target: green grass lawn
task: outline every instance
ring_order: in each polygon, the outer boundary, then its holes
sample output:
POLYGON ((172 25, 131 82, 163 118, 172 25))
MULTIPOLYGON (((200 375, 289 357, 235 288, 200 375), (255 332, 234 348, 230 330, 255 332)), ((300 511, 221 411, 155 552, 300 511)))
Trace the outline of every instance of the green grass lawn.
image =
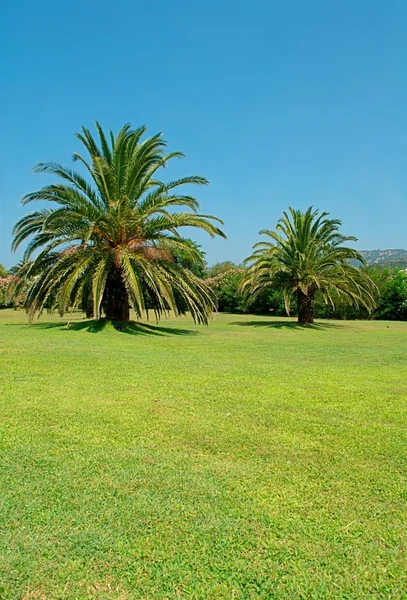
POLYGON ((126 332, 94 326, 77 315, 67 331, 64 321, 47 315, 28 328, 24 312, 0 311, 1 403, 1 597, 8 600, 141 599, 348 599, 407 598, 406 524, 407 376, 407 323, 321 321, 313 328, 300 328, 288 319, 219 314, 208 327, 194 326, 188 318, 132 327, 126 332))

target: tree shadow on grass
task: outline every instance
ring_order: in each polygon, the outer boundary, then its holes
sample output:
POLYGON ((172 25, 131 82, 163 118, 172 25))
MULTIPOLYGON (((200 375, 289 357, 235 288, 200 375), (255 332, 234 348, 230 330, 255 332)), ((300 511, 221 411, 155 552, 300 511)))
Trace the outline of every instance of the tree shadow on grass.
POLYGON ((258 327, 264 328, 279 329, 308 329, 320 331, 327 329, 338 328, 343 327, 340 325, 329 323, 322 323, 318 322, 311 325, 302 325, 294 321, 275 321, 261 320, 256 321, 254 320, 252 321, 238 321, 227 323, 230 325, 236 325, 240 326, 257 328, 258 327))
POLYGON ((171 335, 182 336, 197 335, 198 332, 186 329, 168 327, 156 326, 144 323, 132 321, 128 322, 110 321, 103 319, 96 320, 92 319, 81 321, 68 322, 44 323, 37 323, 32 326, 44 329, 49 329, 54 328, 65 329, 71 331, 78 331, 85 330, 89 333, 97 333, 103 330, 109 323, 118 332, 131 335, 143 335, 162 336, 171 335))
POLYGON ((78 321, 70 322, 68 319, 66 322, 62 320, 58 322, 48 323, 33 323, 31 326, 35 328, 42 329, 63 329, 71 331, 76 331, 85 330, 91 333, 96 333, 104 329, 106 325, 106 321, 102 319, 103 320, 87 320, 79 322, 78 321))
POLYGON ((178 328, 166 327, 139 322, 132 321, 128 322, 118 322, 112 321, 113 327, 119 332, 131 335, 148 335, 161 336, 165 335, 186 336, 197 335, 198 332, 191 330, 178 328))

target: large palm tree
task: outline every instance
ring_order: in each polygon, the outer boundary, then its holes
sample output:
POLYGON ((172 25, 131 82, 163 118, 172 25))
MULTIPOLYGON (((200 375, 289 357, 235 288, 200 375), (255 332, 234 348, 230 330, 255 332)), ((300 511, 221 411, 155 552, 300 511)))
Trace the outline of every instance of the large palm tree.
POLYGON ((250 266, 242 287, 251 299, 266 288, 271 287, 283 290, 287 315, 290 311, 290 302, 293 294, 296 298, 299 323, 304 325, 314 323, 314 297, 318 290, 326 302, 334 305, 335 296, 341 296, 356 304, 360 303, 370 311, 374 308, 375 285, 367 275, 357 266, 353 265, 350 261, 359 261, 362 265, 365 261, 360 253, 344 244, 350 241, 358 241, 353 237, 347 237, 339 234, 340 220, 328 219, 328 212, 320 213, 311 207, 305 212, 290 208, 277 223, 276 231, 264 230, 259 232, 266 235, 273 241, 263 241, 255 244, 253 253, 245 262, 250 266))
POLYGON ((187 193, 180 193, 179 187, 192 184, 204 186, 208 182, 200 176, 189 176, 164 183, 157 178, 157 172, 173 158, 184 156, 179 152, 165 153, 166 143, 160 134, 144 139, 145 127, 132 130, 128 124, 115 136, 111 131, 107 136, 97 122, 98 140, 85 128, 76 136, 83 144, 89 155, 88 160, 76 152, 72 158, 80 164, 85 175, 56 163, 39 163, 34 172, 56 176, 61 180, 23 197, 22 204, 34 201, 48 201, 53 205, 31 213, 20 219, 14 228, 13 250, 31 237, 24 256, 24 263, 18 273, 21 282, 29 283, 25 305, 31 319, 46 306, 52 305, 62 313, 80 304, 99 318, 103 309, 108 319, 127 321, 131 307, 140 318, 144 310, 152 309, 158 317, 170 310, 177 314, 190 311, 196 322, 205 323, 214 305, 211 291, 203 282, 173 257, 180 249, 193 260, 202 261, 202 255, 179 230, 186 227, 202 228, 211 236, 225 236, 217 224, 223 224, 218 218, 197 213, 199 205, 196 199, 187 193))

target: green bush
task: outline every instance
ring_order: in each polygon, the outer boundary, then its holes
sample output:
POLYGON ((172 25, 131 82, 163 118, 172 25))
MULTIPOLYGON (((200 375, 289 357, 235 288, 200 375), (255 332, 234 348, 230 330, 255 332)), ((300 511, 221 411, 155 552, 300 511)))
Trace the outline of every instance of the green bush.
POLYGON ((387 273, 387 278, 383 283, 380 293, 380 301, 375 313, 375 318, 394 320, 407 320, 407 270, 398 270, 392 271, 388 268, 387 273))
POLYGON ((271 289, 265 290, 249 303, 240 290, 240 286, 246 272, 245 268, 236 267, 228 270, 206 280, 210 287, 215 291, 217 299, 217 307, 220 312, 263 314, 273 314, 277 316, 281 316, 286 314, 283 295, 280 291, 271 289))
POLYGON ((13 306, 13 302, 9 296, 8 289, 12 279, 12 276, 7 276, 3 277, 0 277, 0 308, 7 308, 13 306))
POLYGON ((206 282, 215 292, 217 300, 217 307, 220 312, 245 312, 244 299, 239 289, 245 269, 241 268, 233 268, 206 279, 206 282))

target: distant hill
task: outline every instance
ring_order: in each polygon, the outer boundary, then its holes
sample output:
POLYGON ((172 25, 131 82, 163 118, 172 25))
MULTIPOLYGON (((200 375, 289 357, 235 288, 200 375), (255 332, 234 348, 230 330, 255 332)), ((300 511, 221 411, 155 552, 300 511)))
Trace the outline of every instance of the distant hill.
POLYGON ((373 250, 359 251, 364 257, 368 265, 377 265, 381 267, 397 267, 402 269, 407 268, 407 250, 401 249, 389 249, 385 250, 373 250))

